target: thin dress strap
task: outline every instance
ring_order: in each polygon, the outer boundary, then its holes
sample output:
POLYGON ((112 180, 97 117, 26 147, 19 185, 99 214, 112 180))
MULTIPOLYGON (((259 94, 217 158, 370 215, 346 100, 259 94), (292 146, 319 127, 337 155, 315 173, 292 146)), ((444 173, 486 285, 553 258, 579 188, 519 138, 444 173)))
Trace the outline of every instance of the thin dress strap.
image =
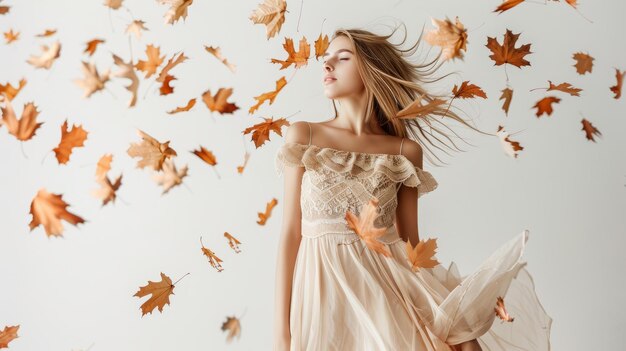
POLYGON ((312 137, 312 131, 310 123, 307 120, 307 123, 309 127, 310 134, 309 141, 309 145, 308 143, 309 147, 311 145, 312 137))
POLYGON ((401 141, 400 149, 400 153, 398 154, 402 155, 402 149, 404 138, 404 136, 401 141))

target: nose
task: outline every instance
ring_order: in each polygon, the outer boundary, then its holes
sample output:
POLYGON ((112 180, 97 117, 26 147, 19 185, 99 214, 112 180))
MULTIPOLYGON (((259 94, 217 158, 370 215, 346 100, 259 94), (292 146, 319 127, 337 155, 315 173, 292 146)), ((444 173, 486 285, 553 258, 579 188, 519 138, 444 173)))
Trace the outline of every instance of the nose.
POLYGON ((332 70, 332 66, 329 66, 331 65, 327 62, 325 63, 324 64, 324 70, 326 71, 330 71, 332 70))

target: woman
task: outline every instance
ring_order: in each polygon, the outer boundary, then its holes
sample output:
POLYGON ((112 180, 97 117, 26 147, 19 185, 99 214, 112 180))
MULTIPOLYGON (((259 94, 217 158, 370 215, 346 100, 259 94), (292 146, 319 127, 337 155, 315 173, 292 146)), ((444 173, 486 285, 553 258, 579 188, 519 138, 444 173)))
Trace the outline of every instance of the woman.
POLYGON ((276 167, 279 174, 285 174, 282 232, 278 251, 274 330, 274 350, 308 351, 395 350, 473 351, 480 350, 549 350, 550 319, 535 296, 533 281, 520 260, 528 235, 527 230, 499 248, 472 274, 460 278, 453 261, 448 270, 439 265, 412 271, 407 252, 407 241, 414 247, 419 241, 417 215, 418 197, 437 188, 437 182, 430 173, 422 169, 422 144, 407 137, 411 131, 417 139, 435 130, 445 135, 431 125, 437 115, 452 119, 478 131, 444 105, 427 116, 404 120, 394 118, 397 112, 421 96, 424 105, 435 98, 416 82, 424 82, 429 74, 420 70, 429 66, 412 64, 403 57, 414 48, 404 51, 388 41, 392 34, 383 37, 360 29, 342 29, 335 32, 324 57, 323 83, 325 96, 333 100, 336 118, 319 123, 295 122, 286 131, 285 142, 276 155, 276 167), (377 240, 391 253, 388 257, 366 246, 345 219, 348 211, 358 215, 370 199, 376 199, 378 211, 374 226, 387 229, 377 240), (497 296, 505 296, 506 308, 516 319, 512 322, 494 323, 497 296), (428 132, 420 123, 429 125, 428 132))

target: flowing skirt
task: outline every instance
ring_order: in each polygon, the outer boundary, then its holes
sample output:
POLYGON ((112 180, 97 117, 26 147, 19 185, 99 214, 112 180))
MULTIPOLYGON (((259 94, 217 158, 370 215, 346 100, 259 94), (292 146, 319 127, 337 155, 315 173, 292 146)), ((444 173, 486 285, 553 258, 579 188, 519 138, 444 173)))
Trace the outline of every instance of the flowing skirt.
POLYGON ((330 233, 315 237, 303 236, 295 263, 290 310, 291 351, 393 351, 397 350, 426 351, 452 351, 451 346, 476 338, 484 351, 511 351, 520 350, 537 351, 550 350, 550 330, 552 321, 543 308, 536 294, 533 280, 521 259, 528 236, 528 230, 524 230, 496 250, 471 274, 461 277, 453 261, 447 270, 440 264, 433 268, 421 268, 415 273, 411 268, 404 241, 399 239, 386 245, 393 257, 386 257, 369 249, 355 234, 340 234, 330 233), (515 319, 506 323, 496 316, 495 309, 498 296, 503 297, 507 312, 515 319))

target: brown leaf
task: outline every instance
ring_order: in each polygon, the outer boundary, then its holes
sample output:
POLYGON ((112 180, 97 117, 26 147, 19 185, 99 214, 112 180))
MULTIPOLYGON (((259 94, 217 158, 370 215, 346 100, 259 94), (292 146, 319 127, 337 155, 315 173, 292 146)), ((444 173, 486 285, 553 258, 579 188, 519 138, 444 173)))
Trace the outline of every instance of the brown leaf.
POLYGON ((84 52, 89 54, 89 56, 92 56, 95 52, 97 48, 98 45, 105 42, 105 40, 101 39, 92 39, 91 41, 87 42, 87 46, 84 52))
POLYGON ((223 331, 227 331, 229 332, 227 336, 227 342, 231 342, 234 337, 237 336, 239 340, 241 336, 241 327, 239 319, 233 316, 234 317, 227 317, 227 320, 222 324, 221 329, 223 331))
POLYGON ((188 8, 193 2, 193 0, 156 0, 161 4, 166 4, 170 5, 170 9, 168 11, 164 16, 165 21, 163 22, 166 24, 173 24, 179 20, 182 16, 183 21, 185 20, 188 14, 188 8))
POLYGON ((17 88, 12 86, 10 83, 5 84, 0 84, 0 102, 5 100, 5 95, 9 101, 12 101, 17 95, 25 85, 27 83, 26 79, 22 78, 19 82, 17 88))
POLYGON ((101 74, 99 74, 94 63, 89 63, 82 61, 82 71, 85 77, 82 79, 75 79, 74 82, 82 88, 83 88, 84 92, 83 98, 89 97, 94 93, 105 88, 105 84, 109 81, 110 70, 108 69, 101 74))
POLYGON ((284 16, 287 6, 286 0, 264 0, 264 2, 258 5, 258 8, 253 11, 249 18, 254 24, 262 24, 266 25, 266 34, 268 40, 278 34, 285 20, 284 16))
POLYGON ((115 182, 111 182, 107 174, 110 169, 110 164, 112 160, 112 154, 106 154, 100 158, 97 164, 96 173, 96 179, 97 183, 101 186, 99 189, 93 191, 92 195, 102 200, 103 201, 102 206, 106 205, 109 201, 115 202, 116 196, 116 192, 121 185, 121 181, 122 175, 119 175, 115 182))
POLYGON ((504 99, 505 100, 501 108, 505 111, 505 115, 509 116, 508 115, 509 108, 512 100, 513 90, 507 87, 501 91, 503 93, 502 94, 499 99, 500 100, 504 99))
POLYGON ((20 326, 21 325, 17 325, 15 326, 5 326, 4 330, 0 331, 0 348, 8 348, 8 343, 17 338, 19 338, 18 337, 17 333, 20 326))
POLYGON ((135 68, 146 73, 145 78, 149 78, 152 74, 156 73, 157 68, 161 65, 166 55, 159 57, 160 53, 160 48, 156 47, 149 43, 146 48, 147 61, 140 60, 135 64, 135 68))
POLYGON ((455 84, 452 91, 454 98, 472 98, 478 96, 486 99, 487 97, 486 93, 479 87, 473 84, 469 84, 468 85, 469 81, 463 81, 461 85, 457 91, 457 85, 455 84))
POLYGON ((51 47, 44 45, 41 46, 42 54, 38 56, 30 55, 32 56, 26 62, 38 68, 42 68, 49 69, 54 62, 60 55, 61 45, 59 41, 53 43, 51 47))
POLYGON ((310 54, 310 46, 307 41, 306 37, 302 36, 304 37, 299 41, 299 47, 297 53, 294 48, 293 41, 291 38, 285 38, 285 42, 282 47, 287 51, 288 55, 286 60, 281 60, 272 58, 270 63, 280 63, 281 65, 280 70, 284 69, 288 67, 293 64, 296 69, 307 65, 310 54))
POLYGON ((193 98, 188 101, 187 105, 182 107, 177 107, 176 109, 166 112, 169 114, 173 114, 181 112, 189 111, 194 105, 195 107, 196 99, 197 98, 193 98))
POLYGON ((19 39, 19 36, 20 32, 13 32, 13 30, 11 28, 9 31, 4 33, 4 36, 6 40, 6 44, 9 44, 19 39))
POLYGON ((226 66, 228 67, 231 72, 235 73, 236 69, 235 65, 231 63, 222 55, 220 47, 207 46, 205 45, 204 47, 206 51, 210 53, 226 66))
POLYGON ((124 0, 104 0, 104 5, 112 9, 119 9, 122 5, 122 1, 124 0))
POLYGON ((166 193, 175 186, 182 184, 183 178, 187 176, 188 166, 186 165, 179 170, 178 171, 173 160, 168 158, 163 163, 162 168, 162 172, 158 172, 153 175, 153 180, 163 187, 162 195, 166 193))
POLYGON ((385 244, 377 239, 386 233, 387 228, 376 228, 374 223, 377 216, 377 209, 379 202, 378 198, 373 197, 368 203, 363 205, 361 209, 358 217, 349 210, 346 212, 345 219, 349 228, 353 230, 369 249, 379 253, 386 257, 391 257, 391 252, 386 248, 385 244))
POLYGON ((551 115, 553 111, 552 104, 560 102, 561 100, 560 98, 551 96, 547 96, 549 97, 545 97, 537 102, 537 103, 532 107, 537 108, 536 116, 539 118, 542 114, 546 113, 549 117, 551 115))
POLYGON ((61 127, 61 139, 58 146, 53 149, 54 152, 59 164, 66 164, 69 160, 70 156, 72 152, 74 147, 80 147, 84 146, 84 142, 87 138, 88 132, 83 129, 81 125, 73 125, 71 130, 68 131, 68 123, 66 119, 61 127))
POLYGON ((617 82, 615 86, 611 86, 610 89, 615 95, 614 97, 615 99, 619 99, 621 97, 622 87, 625 74, 626 76, 626 71, 622 72, 619 69, 615 68, 616 72, 616 80, 617 82))
POLYGON ((497 304, 495 308, 494 309, 496 316, 500 318, 501 320, 509 322, 513 322, 515 317, 511 317, 506 310, 504 305, 504 301, 502 297, 498 296, 500 297, 497 297, 497 304))
POLYGON ((201 245, 201 252, 208 258, 209 262, 213 268, 214 268, 219 272, 223 271, 223 269, 220 263, 224 261, 218 257, 214 252, 204 246, 202 242, 202 237, 200 237, 201 245))
POLYGON ((548 79, 549 85, 549 89, 548 87, 547 91, 556 90, 558 90, 569 94, 573 96, 580 96, 579 92, 583 90, 581 89, 572 87, 571 84, 565 82, 560 84, 556 86, 549 80, 548 79))
POLYGON ((58 31, 55 29, 46 29, 44 33, 40 34, 37 34, 36 37, 48 37, 53 35, 58 31))
POLYGON ((137 162, 137 168, 142 168, 149 166, 158 171, 163 169, 163 163, 166 159, 177 155, 175 150, 169 147, 170 140, 162 143, 140 130, 138 130, 138 134, 143 140, 140 144, 132 143, 130 147, 127 150, 128 155, 132 157, 140 157, 143 159, 137 162))
POLYGON ((459 20, 457 15, 454 24, 447 18, 443 20, 432 18, 431 19, 432 24, 439 28, 430 31, 426 34, 425 39, 430 45, 439 46, 442 48, 442 58, 446 60, 458 58, 463 60, 463 54, 461 50, 466 51, 467 37, 467 30, 459 20))
POLYGON ((314 44, 315 52, 315 56, 316 60, 323 55, 329 46, 329 39, 328 35, 324 35, 324 37, 323 38, 321 32, 319 36, 315 41, 314 44))
POLYGON ((587 139, 595 142, 595 140, 593 136, 594 134, 600 136, 602 136, 601 135, 600 131, 593 126, 592 123, 587 120, 583 118, 581 122, 583 126, 581 130, 585 131, 585 135, 587 139))
POLYGON ((213 153, 202 146, 200 146, 200 149, 191 151, 191 153, 195 154, 197 156, 209 165, 214 166, 217 164, 216 157, 213 153))
POLYGON ((42 224, 48 237, 55 236, 61 237, 64 229, 61 220, 64 220, 73 225, 86 222, 84 219, 66 210, 67 204, 62 198, 62 194, 53 194, 48 192, 43 188, 41 188, 31 202, 29 214, 33 215, 29 225, 30 231, 42 224))
POLYGON ((39 112, 33 102, 25 103, 20 120, 18 122, 10 99, 5 98, 5 108, 0 108, 2 112, 2 120, 0 126, 6 125, 9 133, 15 136, 18 140, 25 141, 30 139, 35 135, 36 131, 44 122, 37 122, 36 119, 39 113, 39 112))
POLYGON ((396 115, 397 118, 405 118, 405 119, 418 117, 419 116, 426 116, 430 114, 436 110, 439 105, 446 103, 447 101, 436 98, 431 101, 426 105, 422 105, 421 102, 423 95, 421 95, 410 104, 398 112, 396 115))
POLYGON ((496 8, 497 9, 492 12, 499 12, 501 13, 506 11, 524 2, 524 0, 506 0, 496 8))
POLYGON ((133 20, 127 27, 125 31, 125 33, 134 33, 137 38, 140 39, 142 34, 143 29, 144 30, 149 30, 144 26, 145 22, 141 20, 133 20))
POLYGON ((264 122, 259 123, 245 129, 243 132, 244 136, 252 131, 252 137, 251 137, 255 144, 255 147, 258 148, 264 144, 265 142, 270 140, 270 132, 274 132, 280 136, 282 136, 281 128, 284 126, 290 126, 289 122, 284 118, 280 118, 274 121, 273 118, 263 118, 264 122))
POLYGON ((164 80, 160 88, 160 94, 163 95, 168 95, 173 93, 174 91, 174 87, 170 86, 169 84, 172 80, 176 80, 178 79, 171 75, 167 75, 164 80))
POLYGON ((265 225, 267 221, 271 216, 272 209, 277 205, 278 201, 277 199, 273 198, 271 201, 266 204, 266 207, 265 212, 257 212, 259 219, 256 223, 260 225, 265 225))
POLYGON ((184 53, 180 53, 174 60, 175 53, 168 61, 159 74, 158 78, 155 80, 158 82, 162 82, 164 81, 166 76, 168 76, 169 71, 179 64, 185 61, 185 60, 189 58, 185 56, 184 53))
POLYGON ((251 114, 258 109, 263 102, 267 100, 269 103, 271 105, 278 94, 287 83, 287 82, 284 76, 275 82, 276 87, 274 91, 267 92, 253 98, 258 102, 249 109, 249 114, 251 114))
POLYGON ((510 134, 504 130, 504 126, 498 126, 497 134, 501 143, 502 148, 507 155, 513 158, 517 158, 520 151, 524 149, 519 142, 511 140, 509 136, 510 134))
POLYGON ((407 240, 406 245, 406 250, 409 262, 413 271, 416 272, 421 268, 432 268, 440 264, 436 259, 432 259, 436 252, 437 245, 436 238, 432 238, 425 241, 420 240, 414 248, 409 240, 407 240))
POLYGON ((592 71, 594 58, 586 54, 579 52, 574 54, 573 55, 573 59, 577 61, 574 65, 578 74, 584 75, 587 72, 591 73, 592 71))
POLYGON ((227 102, 228 98, 232 95, 234 89, 230 88, 219 88, 217 92, 214 96, 211 95, 210 90, 205 91, 202 95, 203 101, 210 111, 214 112, 216 111, 222 114, 231 114, 240 108, 236 104, 227 102))
POLYGON ((162 313, 163 308, 166 304, 170 305, 169 296, 174 294, 173 289, 175 287, 171 280, 168 276, 161 272, 161 281, 157 282, 149 281, 147 285, 141 287, 133 296, 136 296, 140 298, 151 294, 151 297, 141 305, 142 316, 153 311, 156 307, 162 313))
POLYGON ((228 232, 224 232, 224 237, 228 239, 229 246, 237 253, 240 253, 241 251, 239 248, 239 244, 241 244, 241 242, 234 237, 229 233, 228 232))
POLYGON ((496 38, 488 37, 488 41, 486 47, 490 49, 493 54, 489 56, 495 63, 495 65, 510 64, 520 68, 523 66, 530 66, 530 63, 523 57, 531 53, 530 48, 531 44, 525 44, 515 49, 515 44, 518 38, 521 33, 514 34, 507 28, 503 41, 504 44, 500 45, 496 38))
POLYGON ((128 106, 129 107, 135 106, 137 99, 138 90, 139 84, 139 79, 134 69, 132 61, 125 63, 121 58, 114 54, 113 53, 113 57, 115 65, 119 66, 120 70, 114 73, 113 76, 116 77, 126 78, 130 80, 130 85, 124 87, 132 93, 128 106))

